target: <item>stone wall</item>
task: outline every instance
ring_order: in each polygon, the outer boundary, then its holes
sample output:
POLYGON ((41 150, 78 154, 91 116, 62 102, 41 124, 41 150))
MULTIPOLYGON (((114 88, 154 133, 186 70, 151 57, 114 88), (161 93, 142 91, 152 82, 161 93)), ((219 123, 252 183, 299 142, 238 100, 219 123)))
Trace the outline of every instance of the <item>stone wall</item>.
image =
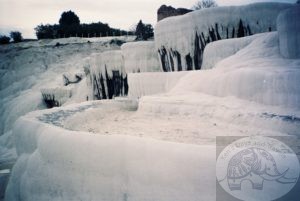
POLYGON ((191 12, 192 10, 184 8, 174 8, 171 6, 162 5, 158 10, 157 13, 157 21, 159 21, 163 19, 168 17, 181 15, 191 12))

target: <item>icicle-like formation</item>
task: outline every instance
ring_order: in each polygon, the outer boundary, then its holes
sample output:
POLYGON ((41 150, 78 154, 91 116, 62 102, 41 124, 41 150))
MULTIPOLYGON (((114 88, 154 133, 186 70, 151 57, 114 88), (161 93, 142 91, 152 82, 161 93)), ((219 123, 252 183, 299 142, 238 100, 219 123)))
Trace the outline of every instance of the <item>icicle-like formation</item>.
POLYGON ((171 17, 158 22, 155 28, 155 39, 156 47, 159 53, 159 57, 161 66, 164 71, 198 70, 201 69, 203 52, 206 45, 210 42, 225 39, 248 36, 253 34, 277 30, 276 29, 276 19, 279 13, 279 12, 292 6, 292 4, 278 3, 257 3, 249 5, 241 6, 220 7, 198 10, 182 16, 171 17))
POLYGON ((121 46, 122 52, 124 59, 124 63, 125 71, 128 73, 150 72, 157 72, 162 71, 159 64, 157 51, 155 49, 155 45, 154 41, 144 41, 140 42, 133 42, 125 43, 125 44, 121 46))
POLYGON ((120 49, 115 51, 108 51, 98 54, 93 55, 91 59, 90 66, 90 73, 92 85, 94 93, 94 99, 112 99, 113 97, 127 95, 128 91, 127 76, 124 69, 124 63, 120 49))
POLYGON ((43 99, 46 104, 48 108, 57 107, 58 107, 65 103, 72 95, 72 94, 71 90, 58 88, 54 88, 52 89, 41 89, 41 91, 43 99))

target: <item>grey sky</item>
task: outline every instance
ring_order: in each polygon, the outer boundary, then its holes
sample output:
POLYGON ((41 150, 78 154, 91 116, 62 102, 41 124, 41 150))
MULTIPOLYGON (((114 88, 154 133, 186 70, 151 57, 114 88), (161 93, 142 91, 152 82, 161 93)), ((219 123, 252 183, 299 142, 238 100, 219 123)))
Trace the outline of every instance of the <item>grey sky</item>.
MULTIPOLYGON (((6 34, 13 30, 20 30, 25 38, 35 38, 34 27, 42 23, 45 24, 49 23, 50 24, 58 23, 60 16, 63 11, 72 10, 79 16, 81 22, 85 23, 96 22, 100 21, 106 23, 115 28, 121 28, 127 30, 141 19, 145 22, 155 25, 156 21, 156 11, 162 4, 171 5, 174 7, 180 7, 191 8, 192 6, 198 0, 116 0, 0 0, 0 34, 6 34)), ((253 2, 271 1, 282 2, 288 2, 292 3, 297 0, 217 0, 217 2, 220 6, 225 5, 234 5, 245 4, 253 2)))

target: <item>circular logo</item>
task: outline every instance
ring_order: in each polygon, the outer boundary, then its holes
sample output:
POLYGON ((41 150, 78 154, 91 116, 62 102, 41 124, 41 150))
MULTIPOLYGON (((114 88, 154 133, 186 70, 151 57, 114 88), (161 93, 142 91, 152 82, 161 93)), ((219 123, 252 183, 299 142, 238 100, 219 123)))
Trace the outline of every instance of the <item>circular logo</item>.
POLYGON ((273 138, 257 136, 247 137, 235 141, 229 145, 222 151, 218 157, 216 165, 216 172, 217 180, 225 191, 235 197, 241 200, 270 201, 281 197, 291 191, 298 181, 300 168, 298 158, 291 148, 282 142, 273 138))

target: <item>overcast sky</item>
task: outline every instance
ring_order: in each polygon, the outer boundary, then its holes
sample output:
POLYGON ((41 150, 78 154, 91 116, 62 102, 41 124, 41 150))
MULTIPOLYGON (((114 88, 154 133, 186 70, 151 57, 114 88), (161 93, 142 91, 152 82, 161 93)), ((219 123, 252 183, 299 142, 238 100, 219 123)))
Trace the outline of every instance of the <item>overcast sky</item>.
MULTIPOLYGON (((156 14, 157 10, 162 4, 171 5, 174 7, 180 7, 191 8, 197 0, 0 0, 0 34, 7 34, 12 30, 20 30, 25 38, 35 38, 34 27, 42 23, 45 24, 49 23, 50 24, 58 23, 61 13, 64 11, 72 10, 78 15, 82 23, 99 22, 108 23, 111 27, 124 29, 127 30, 135 24, 141 19, 146 23, 150 23, 154 26, 156 22, 156 14)), ((236 5, 245 4, 253 2, 269 1, 286 2, 294 3, 297 0, 216 0, 219 6, 226 5, 236 5)))

